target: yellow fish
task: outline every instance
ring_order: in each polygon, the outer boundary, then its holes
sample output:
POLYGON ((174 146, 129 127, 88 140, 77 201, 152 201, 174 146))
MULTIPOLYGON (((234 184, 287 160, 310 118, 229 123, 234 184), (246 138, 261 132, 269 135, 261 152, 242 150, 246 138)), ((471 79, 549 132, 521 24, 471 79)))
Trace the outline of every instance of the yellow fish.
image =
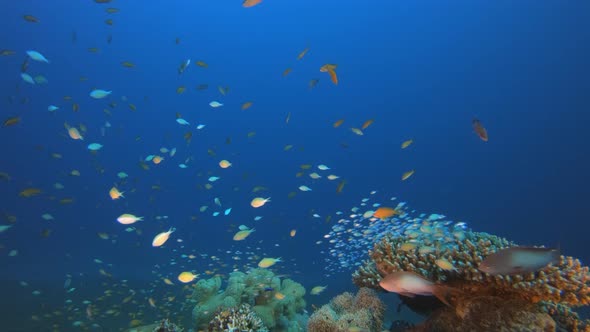
POLYGON ((313 287, 310 292, 311 295, 318 295, 322 292, 328 287, 326 286, 315 286, 317 287, 313 287))
POLYGON ((183 272, 179 274, 178 279, 180 281, 183 283, 187 283, 191 282, 196 279, 197 275, 196 275, 191 272, 183 272))
POLYGON ((404 149, 410 146, 413 142, 413 141, 414 140, 410 139, 405 141, 401 144, 401 148, 404 149))
POLYGON ((406 180, 414 174, 415 170, 412 170, 408 171, 402 174, 401 180, 404 181, 406 180))
POLYGON ((29 188, 25 189, 19 193, 19 196, 24 197, 30 197, 38 195, 42 192, 40 189, 36 188, 29 188))
POLYGON ((257 208, 264 206, 267 202, 270 202, 270 197, 268 198, 257 197, 253 199, 250 204, 252 207, 257 208))
POLYGON ((152 246, 155 247, 159 247, 163 245, 169 238, 170 234, 172 233, 177 229, 173 228, 170 228, 168 231, 157 234, 154 238, 152 242, 152 246))
POLYGON ((272 266, 278 262, 281 262, 281 258, 263 258, 258 264, 259 267, 262 268, 267 268, 272 266))
POLYGON ((235 234, 233 238, 234 241, 240 241, 246 239, 251 233, 255 231, 255 229, 242 229, 235 234))

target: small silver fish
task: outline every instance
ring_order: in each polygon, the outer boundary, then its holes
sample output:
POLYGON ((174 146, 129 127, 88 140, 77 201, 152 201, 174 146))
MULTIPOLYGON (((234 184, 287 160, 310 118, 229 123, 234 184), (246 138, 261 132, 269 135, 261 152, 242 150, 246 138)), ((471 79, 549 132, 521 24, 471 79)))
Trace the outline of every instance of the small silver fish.
POLYGON ((493 275, 511 275, 535 272, 545 267, 550 264, 554 264, 560 261, 560 254, 559 250, 550 248, 522 247, 513 247, 500 250, 486 257, 480 264, 478 268, 481 271, 493 275))

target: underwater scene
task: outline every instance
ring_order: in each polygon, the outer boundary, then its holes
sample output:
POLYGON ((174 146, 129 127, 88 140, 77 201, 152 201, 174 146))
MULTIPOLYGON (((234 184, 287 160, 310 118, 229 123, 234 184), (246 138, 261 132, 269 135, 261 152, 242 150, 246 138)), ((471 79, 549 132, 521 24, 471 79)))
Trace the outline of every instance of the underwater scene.
POLYGON ((119 331, 123 332, 272 331, 283 332, 590 331, 589 223, 590 174, 590 1, 487 1, 183 0, 155 1, 91 0, 1 1, 0 76, 0 332, 119 331))

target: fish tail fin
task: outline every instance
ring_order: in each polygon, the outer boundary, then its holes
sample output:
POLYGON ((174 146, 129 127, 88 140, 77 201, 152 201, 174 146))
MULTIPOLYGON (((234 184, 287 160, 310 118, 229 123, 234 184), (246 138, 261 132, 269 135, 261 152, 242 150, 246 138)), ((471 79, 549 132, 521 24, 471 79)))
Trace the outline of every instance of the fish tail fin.
POLYGON ((451 303, 455 302, 457 298, 464 296, 463 292, 455 288, 443 285, 435 285, 432 291, 433 295, 446 305, 452 307, 451 303))

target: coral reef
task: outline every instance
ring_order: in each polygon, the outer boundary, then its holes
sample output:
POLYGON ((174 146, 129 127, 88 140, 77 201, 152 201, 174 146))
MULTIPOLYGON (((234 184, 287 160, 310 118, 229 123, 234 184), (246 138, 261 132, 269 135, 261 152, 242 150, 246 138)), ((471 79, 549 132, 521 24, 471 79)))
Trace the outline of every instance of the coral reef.
POLYGON ((409 240, 402 236, 387 236, 378 243, 370 254, 371 260, 366 261, 364 266, 354 273, 353 280, 355 285, 379 289, 378 283, 381 277, 395 271, 412 271, 436 282, 444 282, 460 288, 471 293, 510 297, 517 296, 534 303, 544 301, 566 304, 570 306, 586 305, 590 303, 590 278, 588 278, 588 267, 583 267, 577 259, 562 256, 560 262, 553 266, 549 266, 538 272, 521 275, 506 276, 500 275, 494 276, 481 272, 477 268, 480 262, 488 255, 497 251, 515 245, 506 240, 486 233, 464 232, 464 239, 451 238, 439 244, 434 252, 422 252, 419 247, 409 250, 403 246, 409 240), (437 265, 437 260, 442 258, 453 263, 454 270, 445 270, 437 265))
POLYGON ((183 330, 175 324, 171 323, 168 319, 163 319, 158 326, 154 328, 153 332, 182 332, 183 330))
POLYGON ((252 310, 249 304, 243 304, 238 307, 235 307, 218 311, 214 316, 213 320, 210 321, 208 329, 209 332, 238 331, 246 331, 251 332, 256 331, 265 332, 269 330, 264 325, 261 319, 252 310))
MULTIPOLYGON (((514 315, 515 324, 519 324, 521 318, 545 322, 551 319, 547 314, 541 318, 537 316, 549 313, 559 322, 563 321, 561 317, 566 311, 553 310, 553 314, 544 303, 569 308, 590 304, 590 275, 586 266, 582 266, 579 260, 562 256, 557 264, 550 265, 537 272, 518 275, 489 275, 476 269, 485 257, 501 249, 516 245, 505 239, 485 233, 474 232, 457 228, 443 229, 440 225, 435 229, 427 228, 427 232, 412 231, 401 234, 390 234, 381 239, 370 253, 370 258, 353 275, 353 281, 357 286, 380 289, 379 282, 383 276, 396 271, 409 271, 414 272, 432 281, 445 284, 461 291, 465 299, 485 298, 508 302, 514 301, 531 305, 525 307, 529 317, 523 312, 514 315), (541 308, 545 311, 538 312, 537 308, 541 308)), ((586 326, 577 320, 577 316, 569 315, 567 320, 568 326, 586 326)), ((437 313, 439 320, 446 319, 445 313, 450 311, 447 307, 437 313)), ((476 302, 466 302, 469 308, 481 306, 476 302)), ((482 317, 480 323, 485 324, 486 317, 482 317)), ((542 326, 552 326, 548 323, 542 326)))
POLYGON ((543 310, 549 314, 557 323, 559 327, 561 327, 567 331, 577 332, 582 331, 586 332, 590 332, 590 320, 581 320, 578 314, 572 311, 570 307, 561 304, 545 303, 541 304, 543 310))
POLYGON ((533 304, 520 299, 507 299, 489 296, 462 298, 455 309, 447 307, 430 316, 426 322, 419 326, 410 330, 414 332, 425 332, 429 331, 452 332, 489 331, 499 332, 504 331, 535 332, 539 331, 546 332, 556 332, 556 323, 549 315, 533 304))
POLYGON ((274 274, 269 269, 251 269, 248 273, 234 272, 230 274, 225 290, 221 291, 222 281, 220 277, 216 277, 206 280, 201 280, 196 283, 191 299, 195 304, 192 313, 193 320, 197 328, 205 329, 218 311, 238 306, 242 304, 247 304, 251 306, 251 310, 261 319, 265 327, 271 330, 280 329, 286 331, 298 331, 306 325, 307 316, 304 312, 306 304, 304 298, 305 290, 302 285, 290 279, 282 279, 274 274))
POLYGON ((313 313, 309 320, 307 327, 309 332, 345 332, 357 330, 360 331, 381 331, 385 306, 377 296, 375 291, 367 288, 361 288, 355 296, 347 292, 339 295, 332 299, 329 304, 324 305, 313 313))
POLYGON ((175 324, 170 322, 167 318, 158 323, 142 326, 132 328, 125 330, 128 332, 180 332, 185 331, 175 324))

